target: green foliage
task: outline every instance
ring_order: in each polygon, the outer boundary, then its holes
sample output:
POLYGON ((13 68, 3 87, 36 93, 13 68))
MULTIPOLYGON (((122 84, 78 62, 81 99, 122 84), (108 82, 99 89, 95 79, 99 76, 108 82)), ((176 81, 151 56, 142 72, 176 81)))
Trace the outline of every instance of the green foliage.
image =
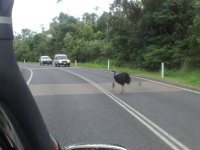
POLYGON ((154 70, 152 71, 159 70, 160 68, 161 62, 163 62, 167 65, 169 64, 171 59, 172 53, 170 49, 167 48, 169 47, 159 47, 155 45, 152 45, 148 47, 147 48, 148 53, 145 53, 144 56, 144 64, 143 64, 146 69, 149 70, 154 70))
POLYGON ((90 24, 91 25, 95 24, 98 16, 96 16, 98 15, 94 13, 88 14, 90 13, 84 13, 82 19, 85 24, 90 24))
POLYGON ((93 39, 94 33, 93 29, 89 24, 88 26, 87 24, 83 26, 80 30, 80 34, 82 38, 86 41, 89 41, 93 39))
POLYGON ((25 59, 28 61, 38 61, 39 55, 48 55, 52 56, 57 53, 65 53, 69 55, 71 59, 85 62, 90 61, 111 59, 115 65, 122 66, 136 67, 149 70, 159 70, 161 62, 165 62, 167 69, 181 69, 200 68, 200 3, 196 0, 135 0, 114 0, 112 4, 110 4, 110 12, 104 12, 100 17, 95 13, 84 13, 81 20, 64 13, 60 13, 59 16, 53 18, 48 30, 41 33, 35 33, 28 29, 23 29, 21 34, 15 35, 14 43, 16 58, 19 62, 25 59))
POLYGON ((73 58, 80 61, 84 62, 94 60, 98 58, 102 57, 104 50, 103 41, 99 41, 97 40, 88 42, 82 41, 84 40, 79 40, 76 47, 75 46, 73 50, 72 51, 72 58, 73 58))
POLYGON ((189 41, 190 49, 188 53, 189 57, 188 60, 189 58, 189 63, 193 65, 193 67, 198 68, 200 67, 200 16, 197 16, 194 21, 193 24, 190 28, 191 34, 189 38, 189 41))

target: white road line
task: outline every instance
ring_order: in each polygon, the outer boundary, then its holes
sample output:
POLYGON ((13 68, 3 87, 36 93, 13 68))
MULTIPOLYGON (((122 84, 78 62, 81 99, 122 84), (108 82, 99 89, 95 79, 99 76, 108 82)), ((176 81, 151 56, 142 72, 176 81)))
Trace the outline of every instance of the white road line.
POLYGON ((123 108, 138 120, 150 130, 161 139, 170 147, 174 150, 189 150, 189 148, 176 139, 171 135, 165 131, 160 127, 154 123, 146 117, 129 105, 111 93, 106 90, 102 87, 96 83, 78 74, 72 72, 68 70, 58 69, 69 73, 70 73, 78 77, 83 79, 91 84, 100 90, 109 97, 115 102, 123 108))
POLYGON ((56 69, 54 68, 31 68, 33 67, 29 68, 29 69, 34 70, 47 70, 56 69))
POLYGON ((19 66, 19 67, 24 69, 29 70, 30 74, 30 76, 27 82, 27 85, 29 85, 32 79, 33 75, 33 71, 30 69, 25 67, 19 66))
POLYGON ((189 89, 174 85, 166 83, 153 80, 144 78, 142 77, 138 77, 133 75, 130 77, 132 77, 144 80, 156 83, 161 84, 166 86, 170 86, 171 87, 180 89, 186 91, 198 94, 200 94, 200 92, 198 91, 193 90, 189 89))
MULTIPOLYGON (((198 91, 197 91, 190 89, 178 86, 167 83, 162 82, 160 81, 156 81, 152 79, 148 79, 143 77, 139 77, 134 75, 131 75, 131 77, 144 80, 156 83, 161 84, 166 86, 170 86, 171 87, 180 89, 186 91, 198 94, 200 94, 200 92, 198 91)), ((91 68, 94 70, 105 72, 112 73, 111 71, 97 69, 91 68)), ((90 68, 85 68, 88 69, 92 69, 90 68)), ((81 68, 84 69, 84 67, 81 68)))
MULTIPOLYGON (((197 94, 200 94, 200 92, 198 91, 193 90, 189 89, 174 85, 158 81, 157 81, 150 79, 145 78, 132 75, 131 76, 131 77, 144 80, 156 83, 167 86, 179 89, 190 92, 197 94)), ((48 69, 46 70, 55 69, 59 69, 57 68, 29 68, 31 69, 19 66, 22 68, 30 70, 32 73, 32 70, 38 70, 36 69, 41 70, 43 70, 48 69)), ((92 68, 94 70, 105 72, 111 73, 111 71, 110 71, 95 69, 92 68)), ((69 67, 72 68, 78 68, 76 67, 69 67)), ((81 67, 78 67, 84 69, 86 69, 82 67, 81 67)), ((91 68, 85 68, 87 69, 91 69, 91 68)))
MULTIPOLYGON (((140 77, 132 75, 131 76, 131 77, 144 80, 160 84, 171 87, 180 89, 186 91, 198 94, 200 94, 200 92, 198 91, 197 91, 190 89, 174 85, 167 83, 162 82, 160 81, 156 81, 151 79, 143 78, 145 77, 140 77)), ((57 68, 29 68, 34 70, 34 69, 38 70, 37 69, 39 70, 48 69, 59 69, 57 68)), ((93 69, 91 70, 95 70, 104 72, 113 73, 111 71, 103 70, 92 68, 93 69)), ((87 69, 92 69, 91 68, 79 67, 69 67, 72 68, 76 68, 87 69)), ((24 67, 19 66, 22 68, 24 67)), ((27 67, 26 69, 28 69, 27 67)))
MULTIPOLYGON (((37 68, 37 67, 32 67, 30 68, 31 70, 51 70, 52 69, 52 70, 55 70, 60 68, 55 68, 55 67, 49 67, 49 68, 41 68, 41 67, 39 67, 37 68)), ((75 67, 70 67, 70 68, 75 68, 75 67)), ((63 69, 65 69, 63 68, 63 69)), ((77 68, 77 67, 76 67, 77 68)))

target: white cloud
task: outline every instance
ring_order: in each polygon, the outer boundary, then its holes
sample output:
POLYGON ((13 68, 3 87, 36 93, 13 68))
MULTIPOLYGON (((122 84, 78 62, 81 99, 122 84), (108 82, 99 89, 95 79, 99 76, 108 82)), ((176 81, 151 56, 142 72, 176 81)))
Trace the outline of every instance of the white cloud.
POLYGON ((41 25, 43 25, 47 28, 54 17, 58 16, 60 12, 68 13, 70 15, 77 17, 81 17, 84 12, 95 12, 94 8, 98 5, 99 9, 98 14, 100 14, 104 11, 108 11, 109 9, 109 4, 114 0, 62 0, 64 1, 57 4, 57 0, 15 0, 13 11, 13 27, 14 31, 18 32, 18 33, 22 31, 20 30, 24 28, 28 28, 34 31, 41 32, 41 25))

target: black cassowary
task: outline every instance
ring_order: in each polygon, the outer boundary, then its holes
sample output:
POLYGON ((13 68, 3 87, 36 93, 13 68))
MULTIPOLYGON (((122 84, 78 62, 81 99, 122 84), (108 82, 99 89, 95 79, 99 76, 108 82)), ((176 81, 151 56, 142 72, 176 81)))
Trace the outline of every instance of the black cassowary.
MULTIPOLYGON (((124 88, 123 90, 125 84, 130 84, 131 83, 131 79, 128 73, 124 72, 122 73, 116 74, 116 71, 112 71, 114 72, 113 78, 114 76, 114 80, 121 85, 122 85, 122 92, 124 92, 124 88)), ((115 83, 113 81, 113 89, 115 87, 115 83)))

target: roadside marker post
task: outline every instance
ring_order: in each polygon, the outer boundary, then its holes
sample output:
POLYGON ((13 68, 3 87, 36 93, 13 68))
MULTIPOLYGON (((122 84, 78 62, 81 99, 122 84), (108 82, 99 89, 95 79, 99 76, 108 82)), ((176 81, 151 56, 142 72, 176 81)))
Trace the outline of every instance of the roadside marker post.
POLYGON ((110 68, 110 60, 108 58, 108 71, 110 68))
POLYGON ((162 61, 161 66, 161 78, 164 78, 164 63, 162 61))
POLYGON ((77 68, 77 60, 75 60, 75 65, 77 68))

